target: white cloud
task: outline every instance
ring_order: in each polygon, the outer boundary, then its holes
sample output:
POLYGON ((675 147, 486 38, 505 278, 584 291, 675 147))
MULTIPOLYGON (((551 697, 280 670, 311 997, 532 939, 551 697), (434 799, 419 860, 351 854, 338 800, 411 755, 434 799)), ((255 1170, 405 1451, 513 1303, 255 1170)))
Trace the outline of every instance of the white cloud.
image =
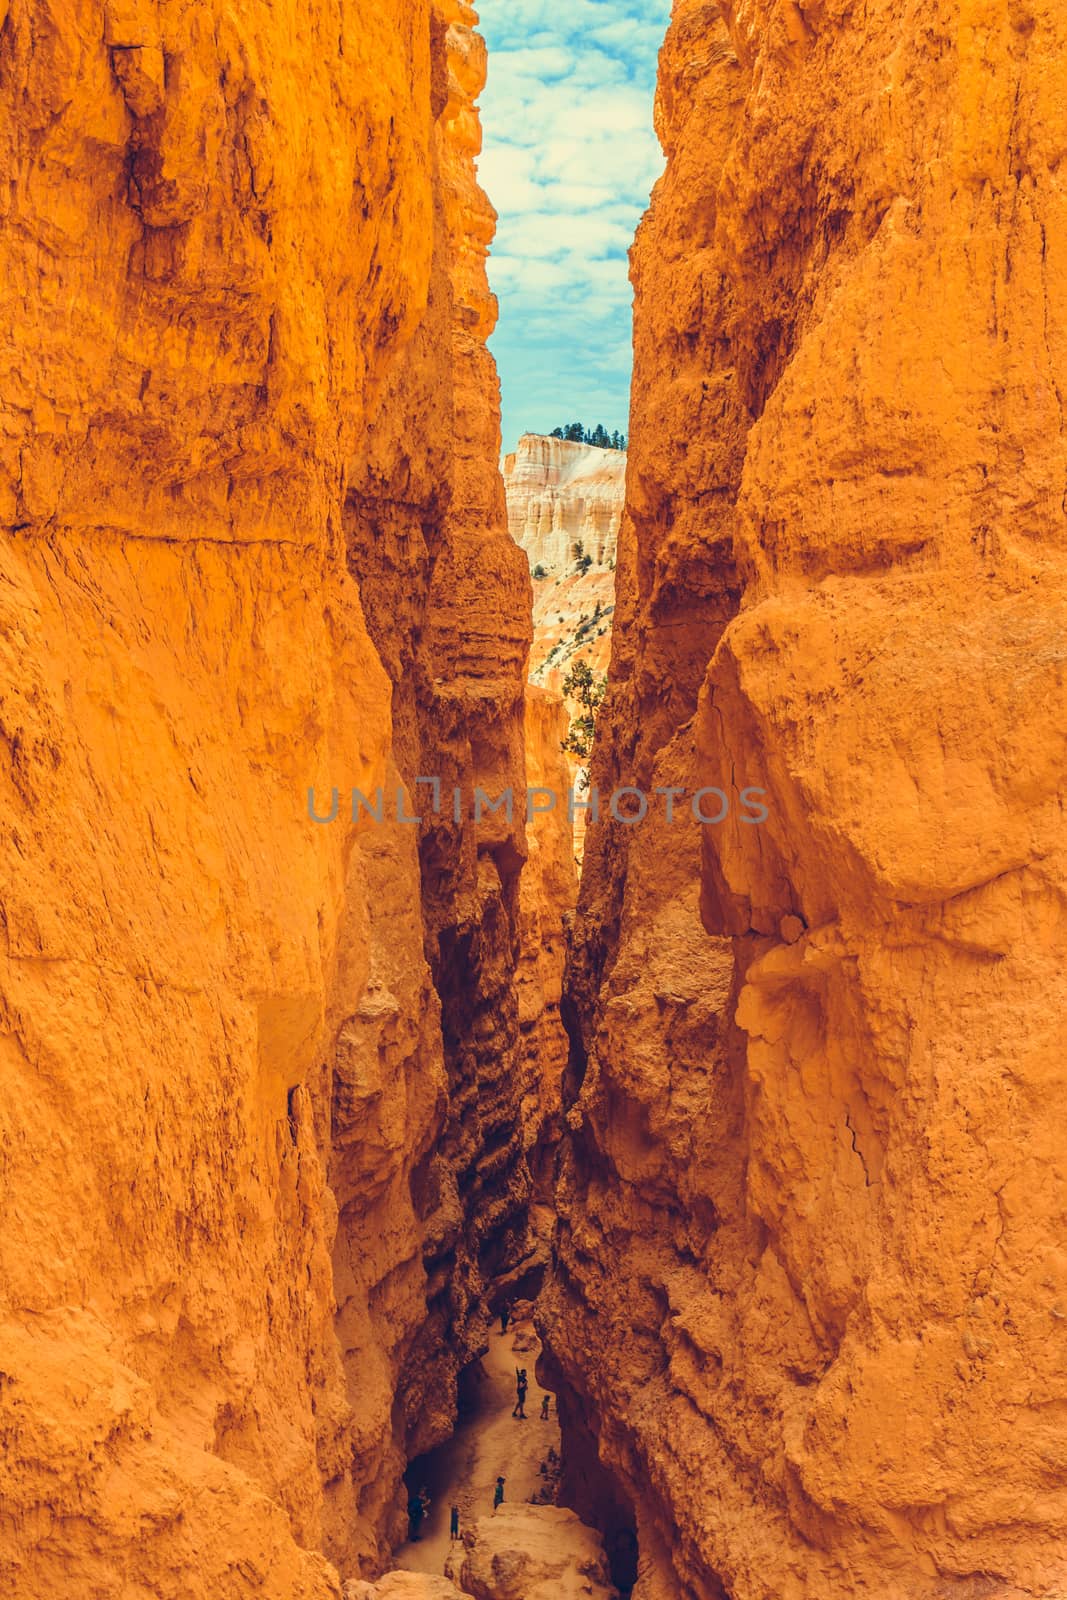
POLYGON ((524 427, 545 428, 573 418, 624 428, 627 420, 631 301, 626 252, 663 160, 651 126, 656 57, 670 14, 670 0, 480 0, 481 26, 489 44, 489 81, 481 102, 485 145, 478 171, 501 220, 489 264, 490 280, 500 299, 501 322, 492 342, 503 384, 506 447, 524 427))

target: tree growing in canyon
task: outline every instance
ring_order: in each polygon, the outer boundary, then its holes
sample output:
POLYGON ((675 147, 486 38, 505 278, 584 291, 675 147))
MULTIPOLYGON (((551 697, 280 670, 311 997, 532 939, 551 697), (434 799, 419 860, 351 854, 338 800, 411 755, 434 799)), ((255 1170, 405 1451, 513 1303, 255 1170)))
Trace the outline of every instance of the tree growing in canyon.
POLYGON ((572 547, 572 554, 579 572, 584 575, 588 572, 593 563, 593 557, 584 550, 584 546, 582 540, 576 540, 572 547))
POLYGON ((566 699, 576 702, 579 709, 571 721, 567 737, 561 744, 561 749, 587 762, 592 750, 597 715, 608 685, 606 675, 597 678, 586 661, 578 660, 563 681, 563 693, 566 699))

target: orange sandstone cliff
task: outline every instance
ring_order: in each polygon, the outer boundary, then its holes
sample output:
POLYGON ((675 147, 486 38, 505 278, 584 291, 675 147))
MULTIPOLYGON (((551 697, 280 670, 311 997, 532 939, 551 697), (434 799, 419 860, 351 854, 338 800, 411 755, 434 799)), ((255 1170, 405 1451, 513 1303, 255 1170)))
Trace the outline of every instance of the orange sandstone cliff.
POLYGON ((422 828, 350 817, 349 791, 406 788, 410 813, 430 802, 421 775, 461 789, 523 783, 522 690, 530 628, 527 565, 506 534, 494 373, 483 343, 495 315, 482 264, 494 217, 472 176, 484 53, 463 0, 263 6, 142 0, 74 0, 64 6, 0 5, 0 136, 8 178, 0 227, 3 381, 0 731, 4 744, 0 1297, 0 1594, 26 1600, 57 1594, 336 1598, 342 1578, 378 1571, 402 1524, 399 1469, 450 1428, 456 1370, 480 1345, 486 1280, 527 1251, 524 1104, 534 1098, 515 990, 524 825, 453 823, 447 805, 422 828))
POLYGON ((563 1390, 571 1497, 617 1539, 640 1536, 639 1600, 1008 1599, 1066 1594, 1064 1153, 1065 761, 1067 589, 1062 388, 1067 320, 1067 209, 1057 175, 1067 130, 1059 86, 1067 56, 1065 17, 1052 3, 909 7, 677 1, 660 68, 657 120, 668 163, 635 247, 636 365, 611 677, 593 773, 605 790, 617 782, 720 786, 733 802, 727 822, 591 829, 565 999, 574 1037, 558 1203, 557 1265, 541 1319, 563 1390), (744 825, 737 800, 745 784, 766 790, 767 822, 744 825))

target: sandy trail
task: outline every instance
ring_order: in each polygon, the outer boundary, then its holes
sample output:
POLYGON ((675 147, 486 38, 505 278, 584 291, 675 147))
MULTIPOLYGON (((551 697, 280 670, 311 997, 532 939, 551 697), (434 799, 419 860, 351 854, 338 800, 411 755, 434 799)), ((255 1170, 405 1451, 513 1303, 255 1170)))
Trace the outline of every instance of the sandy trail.
POLYGON ((393 1564, 398 1569, 441 1575, 451 1546, 449 1525, 451 1504, 459 1505, 461 1533, 474 1519, 492 1513, 495 1478, 505 1475, 505 1501, 525 1503, 545 1484, 540 1469, 551 1447, 559 1454, 560 1438, 553 1397, 550 1421, 540 1420, 542 1390, 534 1376, 540 1346, 530 1320, 514 1322, 503 1337, 495 1324, 482 1363, 484 1378, 475 1410, 460 1422, 452 1439, 434 1453, 422 1478, 432 1501, 418 1541, 404 1543, 397 1552, 393 1564), (530 1379, 525 1421, 511 1417, 516 1398, 515 1367, 525 1367, 530 1379))

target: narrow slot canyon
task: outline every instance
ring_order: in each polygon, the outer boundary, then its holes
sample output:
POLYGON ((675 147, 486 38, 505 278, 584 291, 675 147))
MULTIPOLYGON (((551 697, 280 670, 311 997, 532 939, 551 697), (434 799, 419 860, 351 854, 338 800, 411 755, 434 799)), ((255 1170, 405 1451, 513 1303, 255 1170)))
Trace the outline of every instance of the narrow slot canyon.
POLYGON ((1062 183, 1067 13, 1053 0, 744 0, 484 0, 443 0, 0 0, 2 411, 0 1038, 0 1600, 1067 1600, 1067 1084, 1065 766, 1067 759, 1067 206, 1062 183), (549 196, 565 196, 569 233, 553 236, 549 196))

